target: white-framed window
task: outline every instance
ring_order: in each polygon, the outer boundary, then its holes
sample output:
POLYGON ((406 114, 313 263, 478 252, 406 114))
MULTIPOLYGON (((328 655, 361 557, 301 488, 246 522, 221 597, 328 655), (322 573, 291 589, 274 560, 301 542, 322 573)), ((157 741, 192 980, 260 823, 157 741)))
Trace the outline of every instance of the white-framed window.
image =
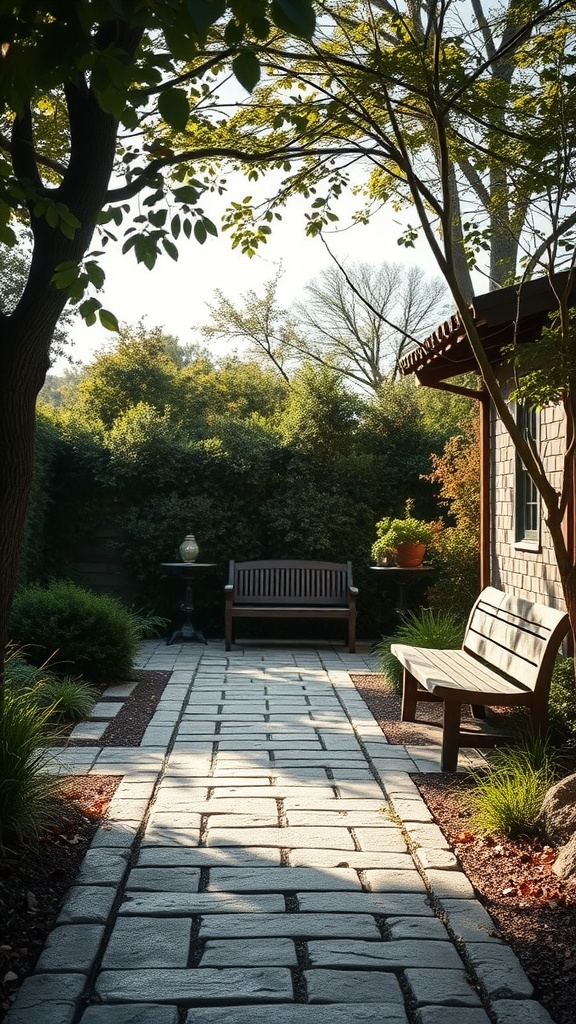
MULTIPOLYGON (((520 457, 516 453, 515 492, 515 544, 533 549, 540 547, 540 496, 520 457)), ((540 441, 540 414, 539 410, 529 408, 519 403, 516 410, 517 424, 525 437, 538 449, 540 441)))

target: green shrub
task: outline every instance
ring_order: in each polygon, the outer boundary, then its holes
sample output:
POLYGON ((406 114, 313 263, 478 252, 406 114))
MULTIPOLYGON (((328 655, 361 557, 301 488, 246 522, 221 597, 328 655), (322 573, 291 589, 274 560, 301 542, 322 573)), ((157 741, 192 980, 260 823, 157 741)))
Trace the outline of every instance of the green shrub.
POLYGON ((49 756, 41 744, 45 741, 52 710, 50 706, 40 709, 33 698, 31 692, 7 688, 0 717, 0 849, 13 839, 20 841, 33 840, 55 821, 57 815, 55 797, 58 786, 58 779, 46 773, 49 756))
POLYGON ((444 529, 434 538, 433 559, 435 569, 434 582, 428 591, 428 599, 431 606, 438 609, 450 610, 462 615, 468 615, 480 592, 480 575, 479 546, 476 536, 460 528, 449 527, 444 529))
POLYGON ((576 680, 574 659, 570 657, 559 657, 556 662, 553 673, 549 699, 549 730, 552 743, 557 746, 567 745, 571 746, 576 743, 576 680))
POLYGON ((53 581, 46 589, 38 585, 31 585, 19 591, 14 601, 10 625, 12 639, 19 644, 26 645, 27 656, 36 663, 44 663, 47 657, 54 656, 53 669, 73 670, 94 682, 98 682, 127 676, 131 668, 139 638, 135 615, 110 596, 92 593, 68 581, 53 581))
POLYGON ((381 671, 387 678, 395 692, 400 692, 402 687, 402 667, 390 650, 391 643, 400 643, 418 647, 442 649, 456 649, 460 647, 464 638, 465 624, 455 613, 439 611, 425 608, 415 613, 409 612, 404 620, 393 635, 384 637, 375 647, 374 651, 379 659, 381 671))
POLYGON ((486 772, 473 772, 474 786, 470 799, 472 814, 472 825, 484 834, 499 834, 511 837, 531 834, 534 830, 534 824, 546 792, 554 780, 555 766, 548 742, 537 737, 525 735, 517 747, 504 747, 498 750, 491 766, 486 772))

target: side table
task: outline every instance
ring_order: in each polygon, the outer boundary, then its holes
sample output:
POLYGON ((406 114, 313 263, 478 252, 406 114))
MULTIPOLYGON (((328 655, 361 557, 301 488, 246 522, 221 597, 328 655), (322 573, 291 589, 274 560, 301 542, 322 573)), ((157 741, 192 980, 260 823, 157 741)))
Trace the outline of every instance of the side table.
POLYGON ((170 645, 176 642, 197 642, 207 645, 207 641, 202 632, 195 628, 192 619, 194 609, 193 600, 193 582, 201 573, 215 568, 216 563, 178 562, 174 563, 161 563, 162 567, 167 569, 182 579, 185 585, 185 597, 181 607, 185 617, 182 626, 166 641, 166 645, 170 645))
POLYGON ((408 609, 406 599, 406 588, 409 582, 422 577, 424 575, 434 570, 434 566, 428 565, 423 565, 416 567, 402 567, 394 565, 395 566, 369 566, 372 571, 388 575, 384 575, 383 579, 395 580, 397 587, 397 606, 395 610, 399 618, 403 619, 406 615, 408 609))

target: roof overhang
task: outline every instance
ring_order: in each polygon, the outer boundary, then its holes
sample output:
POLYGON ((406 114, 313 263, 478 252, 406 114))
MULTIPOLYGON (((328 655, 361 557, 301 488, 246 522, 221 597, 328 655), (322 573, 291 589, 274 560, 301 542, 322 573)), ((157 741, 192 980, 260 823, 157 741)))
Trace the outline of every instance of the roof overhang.
MULTIPOLYGON (((483 347, 492 365, 503 362, 503 349, 515 343, 528 343, 536 340, 547 322, 548 314, 558 307, 558 300, 548 277, 541 278, 475 297, 470 307, 483 347)), ((479 370, 459 313, 455 313, 440 325, 421 343, 413 343, 400 360, 400 370, 403 375, 415 374, 420 384, 433 386, 458 375, 479 370)), ((561 295, 568 283, 568 272, 554 276, 554 289, 561 295)), ((576 304, 576 285, 572 285, 568 304, 576 304)))

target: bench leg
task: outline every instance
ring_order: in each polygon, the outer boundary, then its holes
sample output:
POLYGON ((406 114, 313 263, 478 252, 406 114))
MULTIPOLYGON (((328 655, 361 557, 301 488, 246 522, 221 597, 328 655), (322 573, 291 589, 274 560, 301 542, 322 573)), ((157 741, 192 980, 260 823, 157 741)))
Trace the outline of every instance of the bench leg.
POLYGON ((403 690, 402 697, 401 720, 414 722, 416 717, 417 695, 418 684, 415 677, 404 667, 403 676, 403 690))
POLYGON ((232 614, 227 607, 225 610, 225 651, 231 651, 232 635, 232 614))
POLYGON ((531 724, 534 735, 539 737, 544 738, 546 734, 548 726, 548 706, 536 706, 532 705, 529 710, 531 724))
POLYGON ((454 701, 445 701, 443 709, 443 728, 441 762, 441 770, 447 772, 455 772, 457 769, 461 715, 461 703, 454 701))
POLYGON ((349 653, 355 653, 356 647, 356 620, 355 615, 350 615, 348 622, 348 628, 347 632, 348 646, 349 653))

